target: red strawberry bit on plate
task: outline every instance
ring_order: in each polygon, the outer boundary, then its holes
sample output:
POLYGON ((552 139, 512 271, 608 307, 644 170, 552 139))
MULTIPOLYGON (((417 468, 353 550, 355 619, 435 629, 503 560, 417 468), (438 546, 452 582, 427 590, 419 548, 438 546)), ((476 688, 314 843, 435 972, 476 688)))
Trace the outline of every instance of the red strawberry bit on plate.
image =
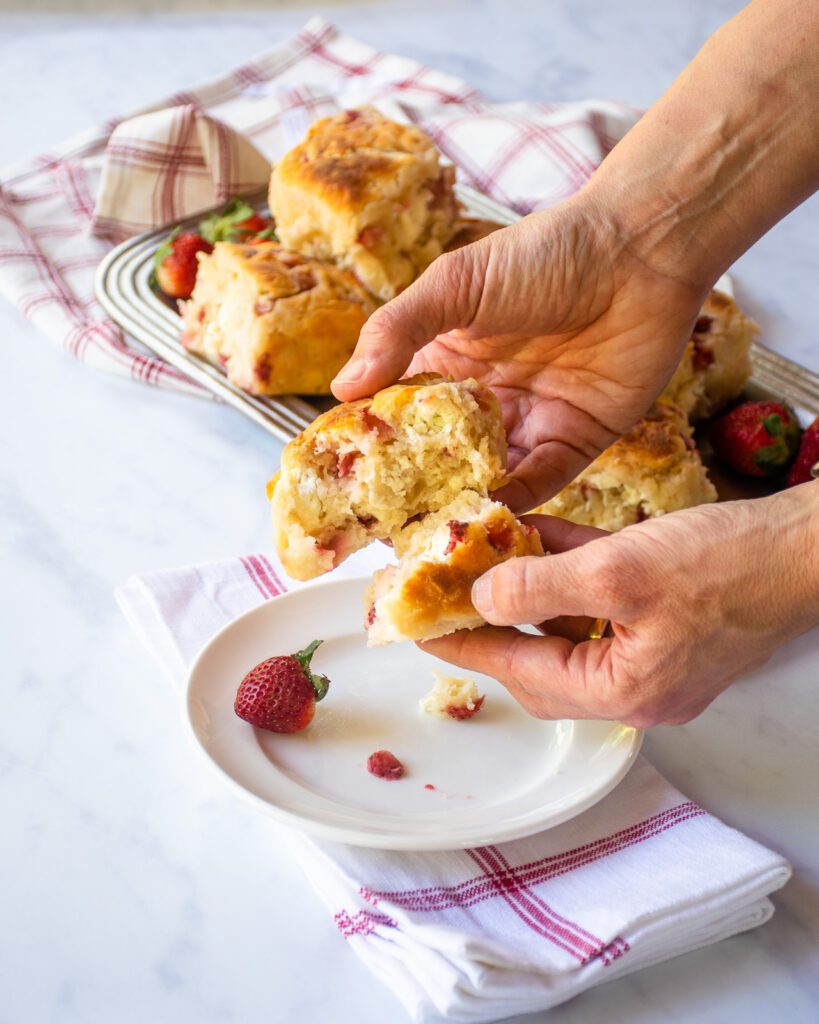
POLYGON ((316 640, 294 655, 270 657, 252 669, 241 682, 234 703, 234 710, 238 717, 259 728, 279 733, 291 733, 303 730, 313 720, 316 703, 324 698, 329 686, 328 678, 310 671, 310 662, 315 651, 322 641, 316 640))
POLYGON ((743 402, 713 424, 710 437, 714 450, 721 460, 739 472, 753 477, 770 477, 784 473, 793 461, 799 446, 801 430, 794 412, 782 402, 743 402))
POLYGON ((379 750, 370 755, 367 761, 367 771, 374 776, 390 781, 400 779, 404 773, 404 766, 393 753, 385 750, 379 750))
POLYGON ((179 299, 189 299, 194 288, 198 266, 197 254, 201 252, 210 253, 214 250, 212 244, 200 235, 195 233, 183 233, 177 228, 156 252, 154 259, 154 277, 157 285, 168 297, 179 299))
POLYGON ((456 548, 458 544, 464 541, 468 528, 468 523, 460 521, 452 520, 448 523, 450 534, 450 538, 444 555, 450 554, 456 548))
POLYGON ((812 467, 819 463, 819 416, 804 431, 800 448, 797 456, 790 470, 787 480, 788 486, 795 486, 813 479, 811 472, 812 467))
POLYGON ((434 784, 429 783, 424 785, 424 789, 433 791, 437 789, 434 784))

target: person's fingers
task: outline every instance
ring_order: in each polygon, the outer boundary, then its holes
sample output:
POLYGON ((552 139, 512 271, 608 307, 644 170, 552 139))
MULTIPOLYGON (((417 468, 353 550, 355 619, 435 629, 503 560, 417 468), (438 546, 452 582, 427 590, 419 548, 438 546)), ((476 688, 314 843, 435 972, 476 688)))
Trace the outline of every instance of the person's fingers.
MULTIPOLYGON (((545 551, 554 554, 572 550, 594 540, 608 536, 608 532, 593 527, 577 524, 554 516, 536 514, 524 516, 522 520, 525 524, 533 526, 538 530, 545 551)), ((561 615, 534 625, 544 633, 551 636, 561 636, 576 644, 587 640, 595 618, 588 616, 565 616, 561 615)))
POLYGON ((534 526, 538 530, 545 550, 554 553, 568 551, 594 540, 608 536, 609 532, 594 527, 577 524, 554 516, 542 514, 531 514, 523 517, 522 521, 528 525, 534 526))
MULTIPOLYGON (((609 532, 592 527, 581 525, 550 515, 533 514, 522 517, 522 522, 537 529, 546 552, 554 554, 568 551, 594 540, 607 536, 609 532)), ((587 640, 595 619, 590 616, 558 616, 535 625, 544 633, 551 636, 560 636, 577 643, 587 640)))
POLYGON ((562 637, 576 644, 588 640, 590 632, 596 620, 588 616, 573 617, 569 616, 559 616, 535 625, 544 635, 562 637))
POLYGON ((517 514, 526 513, 550 499, 579 474, 593 459, 596 455, 612 441, 613 435, 601 427, 593 443, 582 446, 554 437, 538 444, 516 464, 506 485, 492 496, 506 504, 517 514))
POLYGON ((481 248, 480 242, 455 252, 442 255, 407 289, 372 314, 362 329, 355 351, 346 365, 339 371, 331 385, 333 394, 342 401, 355 400, 393 383, 403 375, 417 351, 440 334, 459 327, 467 327, 471 322, 480 299, 484 260, 475 252, 481 248))
POLYGON ((610 640, 600 640, 577 645, 559 637, 534 636, 511 629, 485 627, 476 630, 459 632, 420 644, 424 650, 462 668, 484 673, 497 679, 530 714, 545 719, 618 717, 604 696, 611 692, 609 662, 610 640))
POLYGON ((495 566, 477 580, 472 588, 472 601, 479 613, 490 623, 501 626, 542 622, 560 616, 587 616, 623 620, 629 619, 641 598, 638 564, 623 565, 623 552, 614 535, 596 539, 564 552, 550 555, 518 557, 495 566))

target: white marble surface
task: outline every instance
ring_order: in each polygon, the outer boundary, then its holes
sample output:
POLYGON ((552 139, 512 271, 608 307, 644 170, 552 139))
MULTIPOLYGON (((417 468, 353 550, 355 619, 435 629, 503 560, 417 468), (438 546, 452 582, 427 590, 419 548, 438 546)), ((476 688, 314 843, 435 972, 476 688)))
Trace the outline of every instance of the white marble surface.
MULTIPOLYGON (((277 461, 279 446, 231 410, 94 374, 54 347, 12 309, 0 303, 5 366, 0 385, 3 430, 1 498, 3 713, 0 717, 0 1020, 5 1024, 159 1024, 310 1020, 370 1024, 404 1017, 393 997, 358 964, 279 845, 270 824, 217 787, 181 739, 175 695, 130 633, 112 601, 112 587, 132 572, 255 550, 268 543, 268 515, 260 488, 277 461)), ((584 995, 548 1016, 560 1024, 609 1022, 814 1023, 819 1017, 819 698, 815 632, 782 651, 766 669, 734 686, 701 718, 683 729, 657 729, 647 740, 648 755, 691 797, 793 860, 796 877, 778 897, 775 919, 764 928, 584 995)), ((492 97, 562 99, 599 95, 648 104, 693 54, 706 33, 741 5, 735 2, 626 0, 622 3, 462 0, 448 4, 388 2, 326 8, 338 24, 377 45, 397 49, 467 77, 492 97)), ((163 18, 0 17, 0 165, 35 153, 56 139, 241 60, 303 23, 301 6, 268 12, 163 18)), ((815 198, 768 235, 737 266, 738 293, 762 325, 766 343, 819 370, 815 325, 819 202, 815 198)))

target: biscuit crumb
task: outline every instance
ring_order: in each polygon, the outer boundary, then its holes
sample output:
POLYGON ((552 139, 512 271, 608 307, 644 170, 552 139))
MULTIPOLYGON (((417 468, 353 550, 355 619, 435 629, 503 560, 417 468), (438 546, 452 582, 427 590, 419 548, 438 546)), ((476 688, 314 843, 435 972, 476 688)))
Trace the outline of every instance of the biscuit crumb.
POLYGON ((468 677, 447 676, 440 672, 434 671, 435 683, 432 689, 420 702, 421 710, 425 713, 462 720, 474 717, 483 706, 485 696, 479 694, 476 682, 468 677))

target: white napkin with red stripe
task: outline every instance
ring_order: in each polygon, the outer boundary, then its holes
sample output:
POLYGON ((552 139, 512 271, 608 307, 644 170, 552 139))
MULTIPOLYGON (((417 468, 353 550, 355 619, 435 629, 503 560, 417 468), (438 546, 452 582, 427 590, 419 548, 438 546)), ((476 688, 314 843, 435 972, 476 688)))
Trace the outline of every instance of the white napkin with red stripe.
POLYGON ((268 165, 299 141, 314 118, 370 102, 391 117, 420 124, 457 166, 462 179, 523 214, 566 197, 585 182, 615 142, 634 124, 640 112, 623 104, 593 100, 561 105, 534 102, 488 105, 468 83, 404 57, 383 53, 341 32, 320 18, 313 18, 298 34, 225 74, 92 129, 21 165, 0 170, 0 291, 49 336, 91 366, 148 383, 211 398, 212 394, 126 336, 104 313, 94 297, 95 269, 115 242, 151 227, 171 224, 238 193, 246 193, 266 184, 268 165))
MULTIPOLYGON (((308 881, 326 905, 338 929, 369 968, 396 993, 414 1021, 483 1022, 551 1007, 590 987, 765 923, 774 909, 767 895, 786 883, 791 871, 785 859, 717 820, 678 792, 642 757, 618 788, 592 809, 552 830, 497 846, 442 853, 385 852, 329 843, 283 828, 308 881)), ((222 626, 264 600, 275 600, 285 589, 281 568, 262 554, 238 559, 135 576, 117 591, 118 601, 132 627, 176 685, 181 685, 199 649, 222 626)), ((335 571, 335 577, 368 575, 385 554, 374 547, 351 558, 335 571)))

